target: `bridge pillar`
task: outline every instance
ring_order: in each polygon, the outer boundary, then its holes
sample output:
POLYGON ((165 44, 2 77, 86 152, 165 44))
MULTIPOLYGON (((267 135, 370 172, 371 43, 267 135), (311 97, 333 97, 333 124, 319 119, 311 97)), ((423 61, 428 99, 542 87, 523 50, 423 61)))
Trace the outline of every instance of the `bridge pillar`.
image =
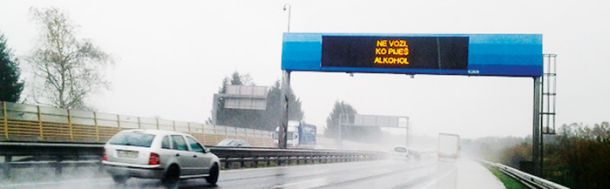
POLYGON ((289 104, 288 93, 290 86, 290 72, 288 71, 283 71, 282 73, 281 94, 282 116, 280 120, 278 135, 278 148, 282 149, 286 149, 287 147, 287 127, 289 116, 289 104))
POLYGON ((534 77, 533 98, 534 96, 533 103, 533 127, 532 140, 533 138, 532 145, 532 156, 533 170, 532 174, 537 175, 535 176, 540 176, 541 170, 542 160, 541 155, 542 137, 540 129, 541 124, 540 123, 540 117, 541 95, 541 77, 534 77))

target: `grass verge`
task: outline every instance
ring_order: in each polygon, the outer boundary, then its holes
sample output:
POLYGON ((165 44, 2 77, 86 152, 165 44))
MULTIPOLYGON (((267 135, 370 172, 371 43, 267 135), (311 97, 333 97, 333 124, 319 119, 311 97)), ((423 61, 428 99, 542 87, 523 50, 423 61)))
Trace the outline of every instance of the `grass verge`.
POLYGON ((528 189, 528 187, 527 187, 517 180, 505 174, 498 169, 497 168, 485 165, 483 166, 485 167, 500 180, 507 189, 528 189))

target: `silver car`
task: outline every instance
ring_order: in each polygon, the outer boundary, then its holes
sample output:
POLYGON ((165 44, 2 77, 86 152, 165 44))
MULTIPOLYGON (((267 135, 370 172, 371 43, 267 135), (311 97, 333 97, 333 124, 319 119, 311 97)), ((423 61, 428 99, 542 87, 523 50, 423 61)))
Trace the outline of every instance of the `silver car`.
POLYGON ((198 178, 205 178, 208 183, 215 185, 219 176, 219 158, 202 145, 191 135, 177 132, 154 130, 124 130, 113 136, 105 145, 104 154, 102 158, 102 163, 104 167, 112 176, 113 180, 117 183, 125 183, 127 179, 131 177, 144 178, 152 178, 161 179, 163 184, 173 186, 181 179, 198 178))
POLYGON ((225 139, 218 143, 216 146, 225 147, 251 147, 251 145, 249 143, 242 139, 231 139, 227 138, 229 139, 225 139))

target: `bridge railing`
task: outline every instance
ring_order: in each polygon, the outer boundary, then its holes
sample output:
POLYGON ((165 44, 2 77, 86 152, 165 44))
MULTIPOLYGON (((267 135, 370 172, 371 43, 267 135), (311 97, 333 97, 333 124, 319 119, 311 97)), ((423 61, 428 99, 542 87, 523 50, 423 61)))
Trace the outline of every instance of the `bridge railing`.
POLYGON ((481 162, 489 166, 496 168, 505 174, 519 181, 529 188, 536 189, 569 189, 569 188, 547 180, 530 174, 508 166, 499 163, 495 163, 481 160, 481 162))
POLYGON ((206 145, 213 145, 226 138, 244 139, 254 146, 265 146, 269 147, 273 146, 272 132, 260 130, 203 124, 199 123, 178 121, 153 118, 77 110, 64 109, 42 106, 4 102, 0 102, 1 107, 0 116, 0 141, 57 142, 72 142, 103 143, 120 130, 129 129, 152 129, 178 131, 188 133, 192 135, 206 145))

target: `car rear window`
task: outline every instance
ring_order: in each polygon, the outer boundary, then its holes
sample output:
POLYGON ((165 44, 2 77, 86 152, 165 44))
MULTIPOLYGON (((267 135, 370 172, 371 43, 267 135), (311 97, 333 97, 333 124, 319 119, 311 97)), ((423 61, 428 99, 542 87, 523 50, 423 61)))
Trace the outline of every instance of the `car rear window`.
POLYGON ((124 132, 118 134, 114 136, 109 140, 109 144, 116 145, 132 146, 143 147, 150 147, 155 136, 156 135, 137 132, 124 132))

